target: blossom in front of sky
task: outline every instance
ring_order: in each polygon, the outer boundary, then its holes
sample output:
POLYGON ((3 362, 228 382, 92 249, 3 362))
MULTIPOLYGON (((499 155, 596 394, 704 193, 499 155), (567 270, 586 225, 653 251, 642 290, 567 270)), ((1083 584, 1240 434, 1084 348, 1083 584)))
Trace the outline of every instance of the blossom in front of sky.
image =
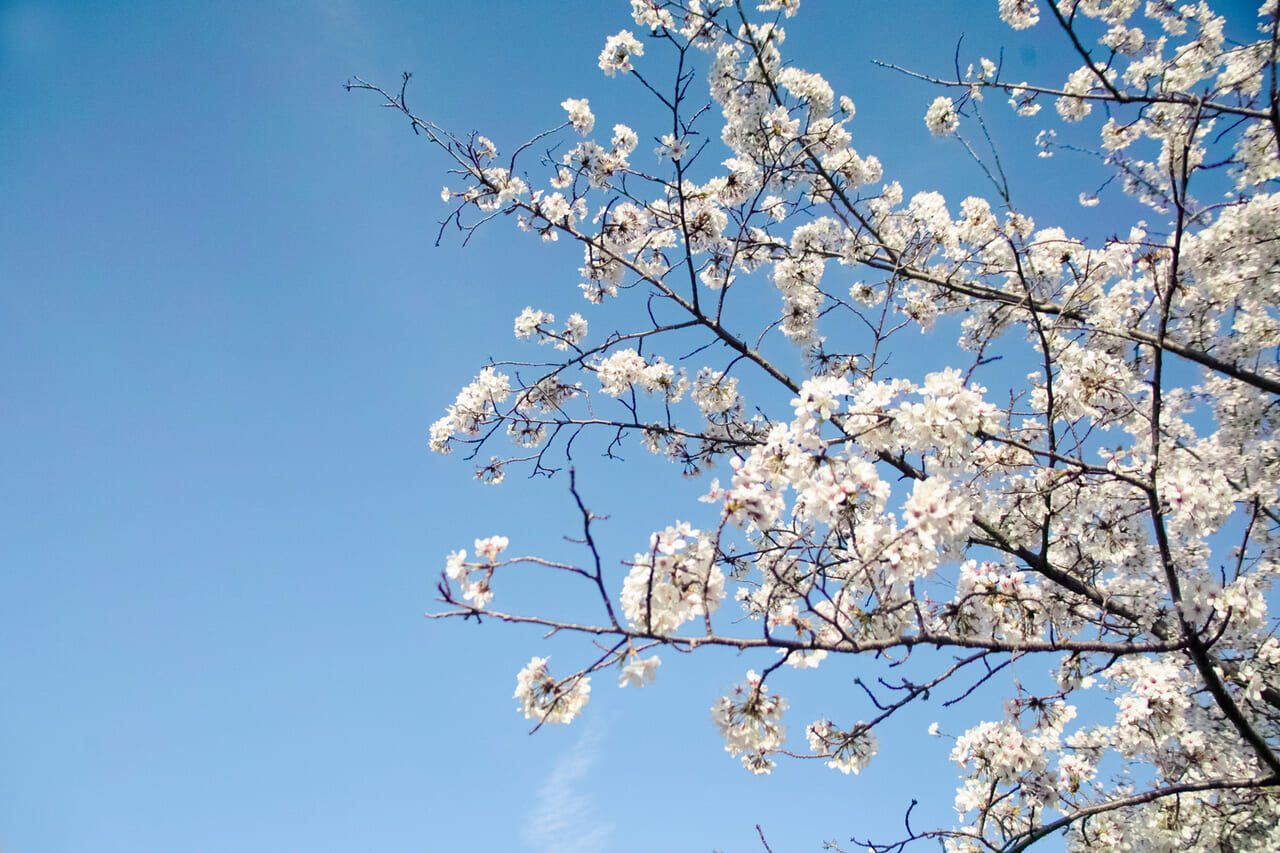
POLYGON ((628 30, 622 30, 618 34, 608 37, 606 44, 599 57, 598 63, 600 68, 606 75, 611 77, 620 72, 624 74, 628 73, 634 68, 632 57, 642 56, 644 52, 643 44, 628 30))
POLYGON ((561 106, 568 112, 570 124, 582 135, 590 133, 594 126, 595 118, 589 107, 588 99, 574 99, 570 98, 562 102, 561 106))
POLYGON ((926 126, 932 134, 940 136, 954 135, 959 126, 959 119, 954 102, 948 96, 937 96, 928 109, 924 118, 926 126))

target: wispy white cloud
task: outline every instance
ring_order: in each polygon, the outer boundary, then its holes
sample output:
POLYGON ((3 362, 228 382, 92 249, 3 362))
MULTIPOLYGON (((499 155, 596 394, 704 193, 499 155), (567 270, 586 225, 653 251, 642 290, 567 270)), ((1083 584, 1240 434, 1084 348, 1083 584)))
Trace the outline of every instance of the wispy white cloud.
POLYGON ((533 850, 561 853, 605 853, 613 827, 598 814, 590 787, 585 785, 591 770, 599 759, 601 737, 598 725, 588 722, 576 743, 557 759, 548 777, 539 790, 536 805, 525 818, 524 841, 533 850))

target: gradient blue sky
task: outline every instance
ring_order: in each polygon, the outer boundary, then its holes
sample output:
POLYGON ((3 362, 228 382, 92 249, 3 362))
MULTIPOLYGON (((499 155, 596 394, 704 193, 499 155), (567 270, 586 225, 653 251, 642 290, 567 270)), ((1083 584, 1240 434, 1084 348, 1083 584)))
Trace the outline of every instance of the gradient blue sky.
MULTIPOLYGON (((340 87, 352 74, 395 86, 403 69, 416 73, 409 101, 420 113, 462 133, 478 128, 504 148, 562 120, 564 97, 589 97, 602 127, 630 118, 639 87, 599 75, 595 59, 606 36, 631 26, 626 2, 593 2, 74 2, 3 0, 0 4, 0 751, 0 848, 7 853, 167 853, 312 851, 761 851, 753 825, 762 823, 775 851, 819 850, 822 839, 895 832, 912 797, 921 799, 920 823, 949 823, 953 772, 919 716, 882 735, 883 754, 860 778, 793 761, 770 778, 751 778, 726 753, 707 716, 714 697, 761 662, 722 654, 665 660, 657 685, 625 693, 599 677, 582 723, 529 736, 511 697, 516 672, 533 653, 571 664, 575 645, 500 626, 425 622, 445 553, 484 535, 508 534, 514 553, 570 552, 559 536, 575 531, 567 484, 510 479, 498 491, 473 483, 467 462, 428 454, 425 430, 486 358, 516 355, 510 321, 526 305, 578 311, 576 249, 544 246, 498 221, 463 249, 455 237, 434 248, 446 163, 372 97, 340 87)), ((1030 74, 1046 68, 1031 42, 993 25, 995 4, 810 0, 789 27, 789 55, 856 100, 855 142, 913 191, 941 186, 952 201, 984 188, 948 143, 928 138, 921 118, 935 91, 868 63, 874 56, 945 74, 962 30, 968 58, 999 49, 1030 74)), ((586 458, 580 470, 587 502, 614 517, 599 534, 615 560, 644 547, 649 533, 704 506, 680 503, 706 489, 654 464, 610 465, 586 458)), ((1032 152, 1033 125, 1011 126, 1002 103, 990 104, 1011 146, 1005 157, 1020 198, 1074 198, 1080 188, 1032 152)), ((793 694, 792 738, 829 703, 851 708, 857 662, 833 662, 773 686, 793 694)), ((1104 235, 1110 225, 1059 201, 1039 217, 1104 235)))

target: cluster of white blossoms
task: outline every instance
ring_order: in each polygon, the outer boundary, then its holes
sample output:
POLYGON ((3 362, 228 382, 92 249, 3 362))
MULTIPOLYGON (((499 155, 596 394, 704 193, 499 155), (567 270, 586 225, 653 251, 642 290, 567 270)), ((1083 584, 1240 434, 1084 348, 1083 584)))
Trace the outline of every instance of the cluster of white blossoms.
POLYGON ((508 547, 509 541, 507 537, 501 536, 493 536, 483 539, 479 539, 474 542, 476 553, 480 556, 484 557, 488 562, 494 562, 499 554, 508 547))
POLYGON ((632 348, 625 348, 614 352, 599 361, 594 368, 603 392, 611 396, 618 397, 637 387, 648 393, 663 392, 674 401, 679 399, 685 386, 673 367, 660 356, 649 361, 632 348))
POLYGON ((682 625, 699 617, 707 617, 719 608, 725 594, 725 576, 714 560, 715 554, 712 541, 687 523, 680 523, 652 536, 650 552, 636 555, 631 570, 623 582, 621 601, 623 612, 632 627, 647 634, 669 635, 682 625))
POLYGON ((1034 26, 1039 20, 1039 7, 1036 0, 999 0, 999 13, 1002 20, 1014 29, 1019 30, 1034 26))
MULTIPOLYGON (((1059 726, 1045 725, 1026 733, 1013 721, 1007 720, 1000 722, 982 722, 957 739, 950 758, 973 773, 967 782, 957 793, 956 810, 961 815, 990 804, 992 791, 1000 786, 1019 785, 1038 806, 1055 806, 1053 792, 1057 789, 1049 768, 1049 754, 1057 745, 1061 731, 1059 726)), ((1069 710, 1057 716, 1064 717, 1063 723, 1075 714, 1069 710)))
POLYGON ((1041 635, 1045 627, 1046 614, 1041 603, 1041 590, 1037 585, 1029 583, 1024 572, 1008 569, 991 563, 968 560, 961 567, 953 608, 947 610, 938 628, 963 634, 1010 638, 1034 638, 1041 635))
POLYGON ((703 368, 698 374, 692 386, 691 397, 703 414, 709 417, 727 413, 740 408, 741 398, 737 391, 738 380, 710 368, 703 368))
POLYGON ((540 723, 567 724, 577 717, 589 700, 590 678, 584 675, 576 675, 559 682, 549 674, 546 658, 534 657, 517 675, 517 687, 513 697, 519 700, 519 709, 527 719, 536 720, 540 723))
POLYGON ((629 30, 623 30, 616 35, 609 37, 599 57, 598 65, 609 77, 619 72, 625 74, 633 70, 634 66, 630 59, 635 56, 640 56, 644 54, 643 44, 637 40, 629 30))
POLYGON ((569 122, 579 133, 585 136, 594 128, 595 118, 589 107, 588 99, 567 99, 560 105, 569 113, 569 122))
POLYGON ((673 134, 663 134, 658 147, 653 150, 661 158, 669 158, 673 161, 678 161, 682 159, 689 149, 688 141, 682 138, 678 138, 673 134))
POLYGON ((807 739, 813 754, 829 758, 826 765, 845 774, 858 774, 869 762, 879 749, 878 739, 862 720, 848 731, 843 731, 828 720, 814 722, 807 729, 807 739))
MULTIPOLYGON (((784 699, 762 683, 827 670, 837 655, 883 656, 934 671, 927 682, 864 689, 877 711, 825 713, 805 730, 810 754, 842 773, 857 773, 877 754, 880 722, 933 693, 980 708, 994 684, 1014 697, 954 740, 957 827, 926 831, 951 850, 1017 850, 1064 830, 1070 849, 1280 849, 1280 650, 1271 589, 1280 570, 1280 152, 1274 108, 1277 2, 1262 2, 1256 38, 1197 0, 999 0, 990 6, 1009 27, 1058 37, 1071 58, 1056 82, 1012 82, 1013 60, 975 56, 968 71, 922 99, 926 128, 985 169, 1001 196, 953 198, 926 189, 909 195, 876 156, 855 149, 854 101, 782 54, 797 0, 630 0, 635 27, 607 38, 598 65, 607 77, 627 76, 650 44, 678 53, 677 86, 661 86, 656 68, 621 80, 661 99, 662 123, 615 124, 605 140, 586 99, 567 98, 543 186, 483 136, 463 143, 419 122, 460 166, 467 188, 441 193, 463 227, 509 213, 529 232, 580 243, 584 259, 564 299, 586 299, 617 331, 587 340, 587 319, 528 307, 514 320, 517 339, 554 345, 551 363, 506 362, 485 367, 430 429, 434 451, 511 440, 516 450, 479 467, 480 478, 497 483, 508 464, 548 474, 600 430, 609 456, 635 440, 694 475, 710 471, 708 521, 672 523, 621 569, 602 558, 584 509, 591 569, 525 558, 537 568, 587 582, 603 613, 597 625, 520 615, 554 632, 586 631, 599 643, 594 661, 558 682, 537 657, 518 676, 520 709, 538 722, 568 722, 588 700, 588 674, 616 665, 621 686, 642 686, 656 678, 660 645, 687 651, 713 644, 781 656, 716 701, 711 714, 729 750, 760 774, 785 750, 784 699), (1066 199, 1089 207, 1099 233, 1081 238, 1052 223, 1056 201, 1015 198, 997 161, 964 135, 993 92, 1038 128, 1024 136, 1060 167, 1088 134, 1107 173, 1071 188, 1066 199), (1116 222, 1109 206, 1123 192, 1142 204, 1143 221, 1116 222), (642 138, 656 143, 656 157, 633 157, 642 138), (700 56, 707 97, 695 99, 700 56)), ((448 557, 441 594, 455 616, 487 612, 504 539, 492 536, 448 557)))
POLYGON ((516 319, 514 325, 514 333, 517 339, 529 339, 536 336, 540 343, 553 343, 555 349, 564 350, 575 348, 587 335, 588 324, 581 314, 575 313, 568 318, 564 328, 558 332, 546 328, 555 322, 555 316, 550 313, 526 307, 516 319))
MULTIPOLYGON (((571 228, 587 216, 583 197, 575 193, 582 178, 589 188, 607 188, 616 176, 626 173, 630 167, 629 157, 638 144, 638 138, 632 129, 622 124, 615 124, 609 148, 591 139, 585 139, 570 148, 562 157, 556 176, 550 183, 557 190, 567 189, 574 192, 576 196, 572 204, 565 198, 563 214, 558 217, 549 214, 555 212, 545 209, 550 202, 544 202, 541 209, 534 211, 551 225, 571 228)), ((587 110, 585 101, 566 101, 565 105, 571 105, 571 123, 585 135, 594 124, 594 116, 587 110)), ((561 193, 556 192, 546 198, 564 198, 561 193)), ((529 231, 532 226, 522 219, 522 227, 529 231)), ((543 232, 544 240, 549 235, 543 232)), ((534 207, 538 207, 536 197, 534 207)))
POLYGON ((491 367, 485 367, 473 382, 460 391, 453 405, 448 408, 446 415, 432 425, 430 431, 430 446, 435 452, 447 453, 450 449, 450 440, 454 435, 474 436, 479 435, 483 427, 492 422, 498 415, 498 406, 507 400, 511 393, 509 378, 491 367))
POLYGON ((662 663, 657 656, 642 659, 634 655, 624 658, 619 679, 619 686, 624 687, 630 685, 640 688, 646 684, 655 681, 657 667, 662 663))
POLYGON ((952 99, 946 96, 939 96, 933 101, 925 115, 925 123, 930 132, 935 135, 944 136, 954 134, 960 124, 955 105, 952 99))
POLYGON ((493 594, 491 584, 497 557, 509 544, 508 538, 499 536, 475 540, 476 555, 484 558, 485 563, 479 564, 466 562, 466 550, 455 551, 447 557, 445 575, 451 580, 458 583, 465 599, 473 602, 476 607, 484 607, 491 601, 493 594), (479 577, 473 576, 478 572, 479 577))
POLYGON ((741 757, 744 767, 757 774, 767 773, 776 765, 769 755, 782 747, 786 740, 786 727, 781 723, 782 713, 788 709, 788 700, 776 694, 770 695, 761 677, 753 671, 748 671, 745 681, 738 684, 728 695, 720 697, 711 709, 711 718, 726 741, 726 751, 741 757))

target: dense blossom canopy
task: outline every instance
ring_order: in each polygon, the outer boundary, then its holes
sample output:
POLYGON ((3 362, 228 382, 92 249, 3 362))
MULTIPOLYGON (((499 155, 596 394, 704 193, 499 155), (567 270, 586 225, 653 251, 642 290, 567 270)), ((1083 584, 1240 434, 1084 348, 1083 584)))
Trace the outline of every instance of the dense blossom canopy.
MULTIPOLYGON (((727 748, 755 773, 768 773, 779 754, 814 756, 846 774, 874 760, 880 723, 936 690, 963 698, 1010 666, 1052 676, 1013 682, 1001 716, 949 737, 960 775, 954 825, 911 831, 956 851, 1019 850, 1060 831, 1077 850, 1280 850, 1280 650, 1268 595, 1280 562, 1280 233, 1277 0, 1264 2, 1255 20, 1227 22, 1203 2, 1148 0, 999 0, 992 10, 1013 30, 1037 28, 1079 66, 1062 81, 1008 81, 999 63, 982 56, 920 107, 926 126, 984 169, 996 191, 988 199, 905 193, 875 156, 855 149, 852 100, 784 56, 785 26, 800 1, 631 0, 631 27, 606 38, 598 66, 620 86, 637 83, 667 111, 653 174, 632 162, 642 134, 621 123, 599 135, 587 99, 566 98, 564 124, 505 155, 485 137, 458 138, 412 115, 413 127, 454 158, 450 221, 467 230, 504 211, 541 238, 580 243, 582 311, 564 320, 531 305, 515 319, 514 335, 552 357, 486 365, 430 430, 434 451, 496 452, 477 472, 494 484, 513 466, 550 474, 577 444, 599 434, 607 451, 630 440, 709 480, 703 506, 646 535, 620 568, 592 544, 593 515, 581 503, 585 565, 500 556, 509 543, 498 535, 448 557, 438 616, 482 615, 590 635, 579 670, 554 676, 541 656, 520 671, 514 698, 536 724, 570 722, 588 704, 590 676, 615 667, 620 685, 641 687, 656 677, 662 649, 730 646, 758 656, 739 684, 710 708, 727 748), (1031 215, 1046 200, 1013 198, 995 157, 976 154, 991 104, 1043 124, 1037 144, 1050 155, 1063 123, 1095 122, 1095 147, 1117 181, 1070 199, 1091 206, 1123 191, 1147 206, 1146 220, 1093 245, 1031 215), (867 668, 917 651, 934 669, 925 682, 898 681, 806 725, 798 745, 785 726, 789 700, 765 686, 792 668, 812 671, 833 655, 864 655, 867 668), (501 570, 518 563, 594 598, 599 620, 589 625, 502 604, 501 570), (918 327, 957 337, 926 376, 895 375, 890 355, 918 327), (631 327, 588 332, 592 307, 611 299, 631 304, 631 327), (775 292, 771 314, 744 321, 766 287, 775 292), (775 355, 789 345, 805 356, 800 374, 775 355)), ((405 113, 403 94, 377 89, 405 113)))

